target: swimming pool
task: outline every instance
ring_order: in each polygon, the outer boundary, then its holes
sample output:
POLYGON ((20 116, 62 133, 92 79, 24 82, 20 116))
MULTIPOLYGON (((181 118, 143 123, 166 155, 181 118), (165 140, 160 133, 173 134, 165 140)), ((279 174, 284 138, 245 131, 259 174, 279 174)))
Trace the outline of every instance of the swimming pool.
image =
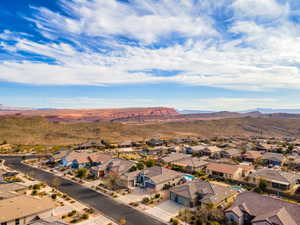
POLYGON ((194 178, 194 176, 192 175, 188 175, 188 174, 184 176, 186 180, 193 180, 194 178))
POLYGON ((237 185, 233 185, 232 187, 231 185, 231 188, 237 191, 242 191, 242 187, 241 187, 237 185))

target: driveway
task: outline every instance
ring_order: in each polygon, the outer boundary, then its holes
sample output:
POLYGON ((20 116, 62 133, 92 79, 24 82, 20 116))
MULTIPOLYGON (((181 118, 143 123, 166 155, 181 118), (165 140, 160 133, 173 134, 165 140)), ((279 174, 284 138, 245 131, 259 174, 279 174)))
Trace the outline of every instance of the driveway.
POLYGON ((179 211, 184 209, 184 207, 172 201, 168 200, 150 209, 146 210, 147 213, 161 219, 166 222, 169 222, 171 218, 176 217, 179 212, 179 211))
POLYGON ((132 202, 143 201, 141 200, 145 197, 149 197, 149 194, 144 190, 140 188, 135 188, 131 193, 123 196, 122 194, 118 199, 123 202, 127 204, 131 203, 132 202))
POLYGON ((34 178, 42 181, 47 183, 51 185, 54 179, 59 182, 57 189, 62 192, 66 193, 76 200, 85 204, 98 210, 109 217, 115 219, 113 220, 118 221, 122 218, 125 218, 127 222, 126 225, 163 225, 164 223, 160 220, 152 217, 127 205, 118 202, 111 198, 84 186, 66 179, 62 177, 57 176, 48 172, 35 168, 29 166, 21 163, 21 157, 8 157, 2 156, 1 159, 5 159, 5 165, 11 168, 24 173, 29 173, 34 178))
POLYGON ((116 225, 116 223, 112 223, 114 222, 105 217, 101 215, 100 215, 94 218, 88 219, 90 220, 84 221, 83 222, 76 224, 79 225, 100 225, 98 224, 104 225, 111 224, 109 223, 116 225))

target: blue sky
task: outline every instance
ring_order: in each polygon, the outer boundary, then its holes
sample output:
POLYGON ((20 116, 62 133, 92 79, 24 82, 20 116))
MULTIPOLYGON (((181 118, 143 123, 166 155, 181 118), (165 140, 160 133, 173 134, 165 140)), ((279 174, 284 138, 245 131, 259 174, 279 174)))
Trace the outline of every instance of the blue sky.
POLYGON ((241 110, 259 108, 300 108, 299 96, 300 84, 300 2, 295 0, 110 0, 1 0, 0 4, 0 104, 15 106, 69 108, 87 108, 167 106, 183 109, 216 110, 241 110))

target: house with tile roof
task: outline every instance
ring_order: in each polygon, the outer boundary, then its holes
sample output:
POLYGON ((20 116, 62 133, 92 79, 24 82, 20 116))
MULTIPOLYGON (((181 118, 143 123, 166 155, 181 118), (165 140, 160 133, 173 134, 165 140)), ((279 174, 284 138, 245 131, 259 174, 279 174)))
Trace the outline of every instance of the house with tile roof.
POLYGON ((239 225, 249 224, 250 225, 300 225, 300 206, 296 204, 284 201, 279 199, 261 195, 253 192, 244 192, 239 194, 234 202, 231 207, 226 210, 225 213, 226 217, 231 221, 233 221, 239 225))
POLYGON ((248 181, 255 184, 259 184, 260 180, 265 180, 268 188, 278 190, 288 190, 292 188, 296 185, 300 185, 300 175, 296 173, 285 172, 283 171, 266 168, 262 168, 257 170, 251 174, 250 173, 248 181))
POLYGON ((254 161, 258 160, 262 158, 262 153, 259 151, 247 151, 247 152, 243 154, 243 157, 242 155, 243 160, 250 162, 256 162, 254 161))
POLYGON ((25 225, 36 219, 52 216, 53 210, 55 206, 54 202, 50 199, 45 199, 47 198, 40 199, 24 195, 20 195, 9 199, 0 200, 0 224, 7 225, 12 225, 16 224, 21 225, 25 225))
POLYGON ((127 160, 119 158, 115 158, 108 160, 102 164, 95 166, 94 166, 89 169, 90 173, 94 175, 97 178, 105 176, 115 176, 119 177, 126 173, 128 173, 131 168, 135 165, 135 162, 130 160, 127 160))
POLYGON ((267 166, 282 166, 285 161, 285 158, 283 154, 271 152, 266 152, 266 153, 262 155, 262 162, 267 166))
POLYGON ((0 186, 0 200, 11 198, 16 196, 24 194, 25 190, 27 190, 27 187, 21 184, 15 183, 1 183, 0 186))
POLYGON ((166 156, 161 158, 160 161, 164 162, 165 163, 173 163, 184 159, 191 158, 191 155, 180 153, 172 153, 166 156))
POLYGON ((239 149, 233 148, 231 149, 225 149, 220 152, 220 156, 224 158, 237 158, 241 156, 241 151, 239 149))
POLYGON ((222 150, 222 149, 216 146, 199 145, 197 146, 193 146, 185 147, 185 152, 188 154, 196 154, 208 156, 212 158, 218 158, 220 157, 220 153, 222 150))
POLYGON ((156 190, 160 190, 164 188, 174 186, 177 184, 184 178, 185 174, 166 168, 157 166, 152 166, 154 167, 147 168, 140 171, 136 178, 136 182, 139 186, 143 188, 156 190))
POLYGON ((229 187, 219 185, 211 183, 198 179, 176 186, 170 189, 169 198, 171 200, 186 207, 193 207, 207 205, 211 205, 215 207, 220 206, 224 206, 228 205, 228 203, 233 201, 237 193, 236 191, 229 187))
POLYGON ((62 158, 60 163, 64 166, 70 166, 73 168, 81 168, 94 166, 103 164, 112 159, 112 155, 111 154, 95 152, 91 153, 87 152, 79 152, 73 151, 69 153, 62 158))
POLYGON ((208 162, 203 160, 195 157, 190 157, 188 158, 182 159, 178 161, 172 163, 172 165, 178 166, 182 167, 185 171, 189 172, 193 172, 197 171, 202 170, 210 163, 208 162))
POLYGON ((243 169, 237 165, 233 165, 220 163, 211 163, 207 165, 206 169, 206 173, 211 176, 225 179, 231 179, 238 180, 242 178, 243 174, 243 169))

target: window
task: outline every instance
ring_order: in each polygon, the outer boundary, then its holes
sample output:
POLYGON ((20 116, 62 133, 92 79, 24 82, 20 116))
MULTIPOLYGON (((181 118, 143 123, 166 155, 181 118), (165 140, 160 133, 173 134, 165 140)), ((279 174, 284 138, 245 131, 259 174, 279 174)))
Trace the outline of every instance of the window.
POLYGON ((20 223, 20 219, 16 219, 15 221, 15 225, 19 225, 20 223))

